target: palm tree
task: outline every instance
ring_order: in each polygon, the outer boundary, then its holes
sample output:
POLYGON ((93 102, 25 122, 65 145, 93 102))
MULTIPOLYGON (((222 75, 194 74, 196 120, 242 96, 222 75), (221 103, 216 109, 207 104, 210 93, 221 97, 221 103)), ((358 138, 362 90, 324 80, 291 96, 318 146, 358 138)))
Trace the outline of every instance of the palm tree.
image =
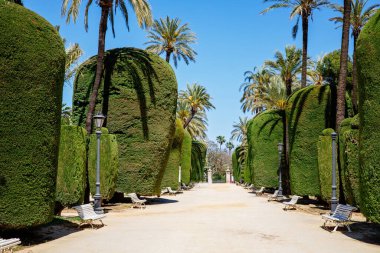
POLYGON ((66 54, 65 73, 65 77, 64 79, 66 84, 73 76, 74 76, 77 71, 77 66, 75 66, 77 63, 79 59, 83 54, 83 50, 80 47, 78 43, 75 43, 66 48, 66 54))
MULTIPOLYGON (((90 135, 92 128, 92 119, 95 108, 95 103, 97 98, 98 92, 102 77, 103 69, 103 64, 105 49, 105 41, 108 19, 110 22, 113 34, 115 37, 114 22, 114 14, 116 13, 116 9, 119 8, 125 19, 126 25, 129 31, 129 24, 128 20, 129 16, 128 10, 126 5, 127 1, 125 0, 99 0, 95 2, 101 7, 101 14, 99 26, 97 62, 95 80, 92 88, 92 92, 89 103, 89 109, 86 118, 86 130, 90 135)), ((128 0, 128 3, 131 5, 136 15, 137 21, 140 27, 145 28, 152 25, 152 18, 150 5, 148 4, 147 0, 128 0)), ((66 22, 69 23, 72 17, 75 23, 79 13, 79 8, 82 0, 63 0, 62 7, 62 16, 66 16, 66 22)), ((94 0, 87 0, 85 11, 85 30, 88 31, 88 12, 94 0)))
POLYGON ((351 15, 351 0, 344 0, 343 18, 342 37, 341 47, 340 64, 340 68, 337 91, 337 103, 336 124, 336 128, 339 132, 340 124, 344 120, 345 114, 345 106, 346 84, 348 68, 348 56, 349 38, 349 34, 351 15))
POLYGON ((234 147, 233 143, 230 141, 226 143, 226 147, 229 151, 229 155, 231 155, 231 151, 234 147))
POLYGON ((225 137, 223 136, 217 136, 216 139, 220 146, 220 150, 221 152, 221 148, 222 144, 226 142, 225 137))
MULTIPOLYGON (((353 59, 352 88, 352 102, 356 113, 357 110, 357 91, 358 83, 357 76, 356 53, 356 46, 357 40, 363 27, 367 23, 371 16, 375 14, 380 5, 380 4, 376 4, 372 5, 365 9, 366 3, 367 5, 368 0, 351 0, 351 16, 350 21, 352 33, 354 49, 353 52, 353 59)), ((339 12, 343 15, 344 7, 340 5, 333 5, 333 9, 339 12)), ((343 23, 343 16, 335 17, 329 19, 336 22, 335 23, 343 23)))
POLYGON ((301 88, 306 87, 307 66, 308 60, 308 52, 307 54, 308 46, 308 27, 309 17, 312 18, 313 10, 319 10, 321 7, 329 5, 329 1, 325 0, 264 0, 264 2, 276 2, 272 5, 261 12, 262 14, 267 12, 273 9, 280 8, 292 8, 290 16, 291 19, 297 16, 297 20, 295 25, 292 30, 293 39, 295 38, 298 31, 299 21, 300 17, 302 21, 303 42, 302 57, 302 65, 301 84, 301 88))
POLYGON ((290 96, 292 92, 292 86, 294 82, 297 78, 297 75, 302 71, 301 51, 294 46, 286 46, 285 51, 285 57, 281 52, 277 51, 275 54, 275 61, 265 61, 265 65, 274 73, 272 74, 278 74, 282 79, 285 85, 286 89, 286 96, 290 96))
POLYGON ((16 4, 18 4, 22 6, 23 6, 23 1, 21 0, 8 0, 6 1, 12 2, 16 4))
POLYGON ((195 34, 190 30, 187 23, 181 26, 180 24, 181 22, 178 18, 170 19, 167 15, 166 19, 155 20, 152 27, 147 36, 150 40, 144 44, 151 44, 147 47, 147 51, 149 51, 158 54, 166 53, 166 61, 170 63, 170 57, 172 56, 175 65, 177 68, 177 61, 183 59, 187 65, 190 61, 195 62, 195 57, 197 54, 189 45, 195 43, 197 39, 195 34))
POLYGON ((201 85, 195 83, 191 85, 187 84, 187 90, 183 91, 180 91, 179 96, 179 100, 184 103, 188 105, 190 109, 190 113, 183 127, 186 129, 196 114, 200 111, 211 110, 209 109, 215 108, 213 104, 211 102, 211 98, 209 94, 207 92, 206 88, 201 85))
POLYGON ((246 143, 247 139, 247 127, 248 121, 247 117, 239 117, 239 121, 238 123, 234 123, 232 132, 231 133, 231 139, 236 140, 239 142, 243 143, 242 144, 246 143))
MULTIPOLYGON (((208 124, 207 121, 207 116, 205 112, 203 111, 198 111, 189 124, 187 128, 187 130, 192 137, 192 139, 197 139, 204 140, 206 137, 206 132, 208 124)), ((177 118, 181 119, 183 123, 184 125, 190 115, 190 107, 185 103, 181 101, 178 101, 177 106, 177 118)))

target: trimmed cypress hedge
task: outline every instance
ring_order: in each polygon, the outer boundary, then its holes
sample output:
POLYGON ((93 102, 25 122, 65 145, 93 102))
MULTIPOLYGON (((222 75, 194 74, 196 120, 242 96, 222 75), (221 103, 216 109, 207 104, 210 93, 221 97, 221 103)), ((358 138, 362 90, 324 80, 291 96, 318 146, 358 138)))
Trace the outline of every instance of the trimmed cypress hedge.
POLYGON ((191 158, 191 181, 195 182, 199 182, 204 181, 204 176, 205 170, 207 149, 207 145, 205 143, 195 140, 192 141, 191 158))
POLYGON ((181 151, 181 178, 182 182, 186 184, 187 186, 190 182, 191 164, 191 154, 192 142, 192 138, 191 136, 187 130, 185 130, 184 137, 182 144, 181 151))
MULTIPOLYGON (((320 188, 321 195, 322 200, 327 201, 331 199, 332 191, 332 139, 331 135, 334 131, 334 129, 330 128, 323 130, 321 135, 319 136, 319 140, 317 144, 318 154, 318 165, 320 188)), ((336 187, 337 185, 336 196, 339 200, 339 171, 338 162, 337 160, 336 169, 336 187)))
POLYGON ((247 166, 252 173, 253 183, 255 186, 276 187, 278 186, 278 172, 279 164, 278 143, 283 143, 283 124, 281 111, 277 110, 273 110, 271 111, 266 111, 259 114, 252 119, 247 132, 248 148, 249 151, 247 155, 247 166))
MULTIPOLYGON (((174 132, 177 95, 177 84, 175 75, 170 65, 158 56, 139 49, 129 48, 121 48, 107 51, 105 55, 105 66, 103 76, 103 81, 101 85, 97 102, 96 111, 101 111, 107 115, 105 125, 109 130, 110 134, 116 134, 119 147, 119 172, 117 184, 117 190, 121 192, 134 192, 145 195, 159 194, 162 177, 167 163, 174 132)), ((96 57, 92 57, 80 66, 74 85, 73 110, 74 123, 84 126, 91 87, 95 78, 96 57)))
POLYGON ((357 44, 357 58, 359 82, 359 113, 360 117, 359 142, 360 184, 361 195, 360 196, 360 207, 365 216, 372 222, 380 223, 380 131, 378 130, 380 123, 380 64, 379 60, 380 56, 380 24, 379 22, 380 14, 379 10, 368 22, 360 34, 357 44))
POLYGON ((58 168, 56 190, 56 202, 62 207, 66 207, 82 203, 84 198, 85 185, 86 181, 86 168, 87 156, 86 152, 87 142, 87 132, 83 127, 63 125, 65 126, 61 126, 61 134, 59 150, 58 168))
POLYGON ((235 149, 232 154, 232 171, 234 178, 235 181, 240 182, 240 166, 238 162, 237 151, 236 149, 235 149))
POLYGON ((60 130, 60 120, 63 80, 65 68, 65 53, 62 40, 54 27, 41 17, 33 12, 19 5, 4 0, 0 0, 0 95, 0 114, 2 118, 0 124, 0 228, 15 229, 34 226, 48 222, 53 219, 60 130))
POLYGON ((292 94, 287 101, 286 116, 288 121, 289 137, 289 144, 290 148, 289 152, 290 160, 290 181, 292 194, 320 196, 321 195, 319 183, 318 160, 318 155, 317 144, 320 133, 326 128, 334 128, 335 118, 335 109, 336 93, 334 89, 331 91, 330 86, 325 85, 323 86, 310 86, 302 89, 292 94))
MULTIPOLYGON (((100 189, 101 195, 103 200, 107 200, 111 199, 115 191, 118 173, 119 166, 119 162, 118 145, 116 135, 105 133, 101 135, 100 150, 100 189)), ((88 172, 90 187, 91 194, 94 196, 96 192, 96 162, 97 142, 97 138, 96 134, 92 134, 90 138, 88 154, 88 172)))
POLYGON ((184 138, 185 134, 185 130, 183 128, 182 120, 178 119, 176 121, 176 128, 174 137, 172 147, 170 151, 169 159, 164 174, 163 178, 161 183, 162 187, 172 187, 173 189, 177 189, 179 185, 179 167, 181 163, 181 153, 182 145, 184 138))

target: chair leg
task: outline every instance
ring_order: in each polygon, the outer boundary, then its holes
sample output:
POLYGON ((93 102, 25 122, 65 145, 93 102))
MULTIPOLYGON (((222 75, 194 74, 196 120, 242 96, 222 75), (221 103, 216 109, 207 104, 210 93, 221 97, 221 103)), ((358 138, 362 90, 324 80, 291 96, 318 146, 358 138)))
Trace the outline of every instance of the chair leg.
POLYGON ((346 228, 347 226, 348 232, 352 232, 350 228, 349 224, 345 224, 346 228))
POLYGON ((337 228, 338 228, 339 224, 337 224, 332 232, 336 232, 337 228))
POLYGON ((100 218, 99 222, 100 221, 102 226, 104 226, 104 224, 100 218))

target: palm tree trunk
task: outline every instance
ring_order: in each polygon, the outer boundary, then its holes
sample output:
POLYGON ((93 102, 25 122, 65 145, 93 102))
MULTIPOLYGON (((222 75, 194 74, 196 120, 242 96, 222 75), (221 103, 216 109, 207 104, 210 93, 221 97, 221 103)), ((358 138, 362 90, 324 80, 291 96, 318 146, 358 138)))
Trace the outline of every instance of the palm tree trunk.
POLYGON ((283 139, 285 144, 284 147, 284 164, 282 164, 282 172, 283 192, 286 196, 287 195, 291 194, 290 184, 289 159, 289 150, 290 152, 289 143, 289 132, 285 109, 280 113, 282 114, 283 130, 283 139))
POLYGON ((307 87, 306 86, 306 82, 307 68, 307 64, 308 44, 308 14, 304 12, 302 12, 302 20, 303 40, 302 59, 302 63, 301 82, 301 88, 307 87))
POLYGON ((287 80, 285 81, 286 89, 286 94, 288 98, 291 94, 292 92, 292 86, 291 88, 292 84, 292 80, 287 80))
POLYGON ((86 129, 88 134, 91 134, 92 130, 92 119, 94 112, 99 88, 103 72, 103 63, 105 48, 105 39, 107 27, 107 20, 109 13, 109 7, 105 6, 102 6, 102 10, 100 22, 99 27, 98 50, 97 61, 96 74, 94 83, 92 88, 92 92, 89 103, 89 107, 86 118, 86 129))
POLYGON ((352 83, 352 89, 351 94, 354 113, 355 114, 357 113, 358 109, 357 105, 358 105, 357 91, 358 85, 357 72, 357 68, 356 47, 356 43, 359 35, 354 33, 353 38, 354 45, 353 58, 353 64, 352 83))
POLYGON ((166 62, 168 62, 169 64, 170 60, 171 52, 167 51, 166 54, 166 62))
POLYGON ((338 83, 337 94, 337 107, 336 124, 336 128, 339 132, 340 124, 343 120, 345 116, 345 95, 346 89, 347 67, 348 56, 349 36, 350 21, 351 5, 351 0, 344 0, 343 28, 342 31, 342 44, 341 48, 340 67, 339 79, 338 83))
POLYGON ((191 121, 194 117, 196 113, 196 112, 192 107, 191 111, 191 115, 188 119, 187 118, 185 123, 183 127, 185 129, 186 129, 191 121))

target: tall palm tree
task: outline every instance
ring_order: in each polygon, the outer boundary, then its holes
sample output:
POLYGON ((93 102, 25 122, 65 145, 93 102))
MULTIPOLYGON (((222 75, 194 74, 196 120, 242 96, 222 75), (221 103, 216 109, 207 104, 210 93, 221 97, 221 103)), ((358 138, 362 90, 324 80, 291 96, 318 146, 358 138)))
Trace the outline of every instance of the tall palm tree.
POLYGON ((64 77, 65 83, 68 83, 70 79, 74 76, 77 71, 77 67, 76 65, 79 59, 83 54, 83 50, 81 48, 78 43, 75 43, 66 48, 66 54, 65 73, 65 79, 64 77))
POLYGON ((171 55, 175 65, 177 68, 177 62, 182 59, 184 60, 186 64, 189 64, 189 61, 195 62, 195 57, 197 54, 189 45, 195 43, 197 39, 195 34, 192 32, 187 23, 181 26, 181 22, 178 18, 170 19, 167 15, 166 19, 155 20, 152 27, 147 36, 150 40, 144 44, 149 44, 146 50, 154 53, 159 54, 166 53, 166 61, 170 62, 171 55))
POLYGON ((343 18, 342 37, 341 47, 340 64, 340 69, 338 82, 337 93, 337 103, 336 124, 336 128, 339 132, 340 124, 344 120, 345 114, 345 102, 346 88, 346 84, 348 69, 348 56, 349 38, 349 34, 351 15, 351 0, 344 0, 343 18))
POLYGON ((302 21, 302 28, 303 36, 302 43, 303 41, 302 56, 302 63, 301 84, 301 88, 306 87, 307 70, 308 56, 308 36, 309 16, 312 20, 313 10, 319 10, 321 7, 329 5, 329 1, 325 0, 264 0, 264 2, 274 2, 274 4, 261 12, 262 14, 267 12, 273 9, 282 8, 291 8, 291 12, 290 17, 291 19, 297 16, 297 20, 295 25, 292 30, 293 39, 297 35, 300 17, 302 21))
MULTIPOLYGON (((358 84, 357 75, 356 52, 356 46, 357 40, 363 27, 367 23, 371 16, 375 14, 378 9, 380 4, 376 4, 372 5, 365 9, 366 3, 367 5, 368 0, 351 0, 351 15, 350 22, 353 40, 354 49, 353 52, 353 62, 352 85, 352 101, 355 111, 357 111, 357 90, 358 84)), ((333 5, 332 7, 343 15, 344 7, 340 5, 333 5)), ((341 16, 335 17, 329 19, 336 22, 335 23, 343 23, 343 17, 341 16)))
POLYGON ((239 122, 233 124, 233 129, 231 133, 231 139, 236 140, 239 142, 244 143, 246 143, 247 139, 247 127, 248 121, 247 117, 239 117, 239 122))
POLYGON ((285 57, 281 52, 277 51, 275 54, 275 61, 265 61, 265 65, 275 74, 279 75, 284 83, 286 88, 286 96, 290 96, 292 92, 292 86, 295 80, 297 80, 297 75, 301 72, 302 68, 302 64, 301 57, 302 52, 294 46, 286 46, 285 51, 285 57))
POLYGON ((219 144, 220 146, 220 150, 221 152, 221 148, 222 144, 226 142, 225 137, 223 136, 218 136, 217 135, 216 140, 219 144))
POLYGON ((211 98, 209 94, 207 92, 206 88, 196 83, 191 85, 187 84, 187 89, 183 91, 180 91, 179 96, 179 100, 184 103, 188 105, 190 109, 190 114, 185 122, 183 127, 186 129, 196 114, 200 111, 204 111, 209 110, 215 108, 213 104, 211 102, 211 98))
MULTIPOLYGON (((207 121, 207 116, 205 112, 203 111, 198 111, 189 124, 187 128, 187 130, 192 137, 192 139, 197 139, 204 140, 206 137, 206 132, 208 124, 207 121)), ((178 101, 177 106, 177 118, 181 119, 183 123, 184 124, 185 124, 190 115, 190 108, 188 104, 183 102, 184 101, 178 101)))
POLYGON ((229 155, 231 155, 231 151, 234 147, 233 143, 230 141, 226 143, 226 147, 229 151, 229 155))
MULTIPOLYGON (((105 42, 108 20, 110 20, 110 22, 113 34, 115 37, 114 22, 114 15, 119 8, 125 19, 126 25, 129 31, 129 15, 127 7, 127 2, 131 5, 136 15, 138 25, 143 28, 149 27, 152 23, 151 9, 147 0, 97 0, 96 2, 101 9, 101 15, 99 24, 98 47, 97 62, 95 80, 93 85, 89 103, 89 109, 86 118, 86 130, 90 135, 92 128, 92 119, 95 108, 95 103, 97 98, 98 92, 102 77, 103 69, 103 64, 105 49, 105 42)), ((63 0, 62 5, 62 16, 66 16, 66 22, 69 23, 71 19, 75 22, 78 16, 80 7, 82 0, 63 0)), ((94 0, 87 0, 85 11, 85 30, 88 31, 88 12, 94 0)))

